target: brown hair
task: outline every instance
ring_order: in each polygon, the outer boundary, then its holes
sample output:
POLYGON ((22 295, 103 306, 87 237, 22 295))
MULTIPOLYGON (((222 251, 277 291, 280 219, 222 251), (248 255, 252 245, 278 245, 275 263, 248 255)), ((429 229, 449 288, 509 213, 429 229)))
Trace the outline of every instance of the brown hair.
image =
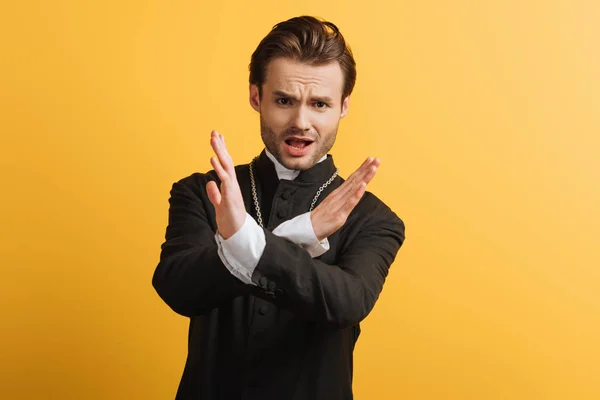
POLYGON ((351 50, 338 28, 331 22, 323 21, 311 16, 300 16, 278 23, 272 29, 262 40, 252 55, 249 68, 250 72, 250 83, 258 86, 259 92, 262 96, 262 86, 265 80, 267 66, 271 60, 281 57, 289 58, 299 62, 317 66, 327 64, 334 61, 338 61, 344 75, 344 84, 342 96, 342 100, 352 93, 356 79, 356 66, 351 50))

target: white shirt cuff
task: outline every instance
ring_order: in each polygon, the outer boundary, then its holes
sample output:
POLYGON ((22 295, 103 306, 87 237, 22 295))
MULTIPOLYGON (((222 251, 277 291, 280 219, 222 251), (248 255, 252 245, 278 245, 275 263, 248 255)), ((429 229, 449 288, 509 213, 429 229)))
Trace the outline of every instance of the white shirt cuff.
POLYGON ((246 212, 246 219, 242 227, 236 233, 226 240, 217 232, 215 237, 218 247, 218 254, 227 269, 242 282, 248 284, 256 285, 251 278, 256 267, 264 251, 266 244, 264 232, 250 215, 246 212))
POLYGON ((323 254, 329 250, 329 243, 327 238, 319 241, 314 231, 310 217, 310 212, 306 212, 290 220, 284 222, 277 227, 273 232, 273 234, 286 239, 304 248, 314 258, 323 254))

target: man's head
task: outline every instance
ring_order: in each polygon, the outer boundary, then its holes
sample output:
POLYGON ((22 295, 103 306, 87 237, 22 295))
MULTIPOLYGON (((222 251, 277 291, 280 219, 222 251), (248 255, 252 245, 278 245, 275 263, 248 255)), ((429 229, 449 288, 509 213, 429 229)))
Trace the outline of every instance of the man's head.
POLYGON ((253 108, 260 113, 261 135, 267 149, 287 168, 299 170, 309 169, 324 155, 329 151, 334 144, 340 119, 348 113, 350 95, 356 81, 356 70, 353 56, 342 35, 334 24, 306 16, 294 18, 277 24, 260 43, 252 56, 250 67, 250 102, 253 108))

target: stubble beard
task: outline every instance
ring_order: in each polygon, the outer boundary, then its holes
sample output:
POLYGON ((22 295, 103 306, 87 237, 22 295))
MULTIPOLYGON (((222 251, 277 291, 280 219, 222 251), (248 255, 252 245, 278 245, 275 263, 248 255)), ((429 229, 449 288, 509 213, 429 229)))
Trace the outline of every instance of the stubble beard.
POLYGON ((316 147, 312 150, 312 154, 309 159, 295 160, 284 159, 281 154, 280 145, 283 140, 288 136, 293 135, 303 136, 296 131, 290 131, 279 134, 274 131, 271 127, 267 125, 261 114, 260 123, 261 136, 266 148, 277 160, 281 164, 286 168, 293 170, 307 170, 311 168, 325 155, 330 151, 336 139, 338 127, 337 124, 333 131, 325 136, 325 140, 321 135, 317 134, 317 137, 311 137, 315 141, 310 145, 316 147))

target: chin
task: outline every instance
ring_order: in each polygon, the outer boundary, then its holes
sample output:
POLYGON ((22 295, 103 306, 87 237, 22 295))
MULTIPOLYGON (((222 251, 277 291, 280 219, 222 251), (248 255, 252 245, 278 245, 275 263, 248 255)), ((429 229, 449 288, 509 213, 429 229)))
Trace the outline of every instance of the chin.
POLYGON ((279 162, 286 168, 293 170, 305 170, 311 167, 306 166, 309 164, 307 160, 285 158, 279 162))
POLYGON ((310 169, 315 164, 314 157, 308 156, 303 157, 287 157, 280 159, 280 163, 285 167, 289 169, 296 170, 301 170, 299 171, 310 169))

